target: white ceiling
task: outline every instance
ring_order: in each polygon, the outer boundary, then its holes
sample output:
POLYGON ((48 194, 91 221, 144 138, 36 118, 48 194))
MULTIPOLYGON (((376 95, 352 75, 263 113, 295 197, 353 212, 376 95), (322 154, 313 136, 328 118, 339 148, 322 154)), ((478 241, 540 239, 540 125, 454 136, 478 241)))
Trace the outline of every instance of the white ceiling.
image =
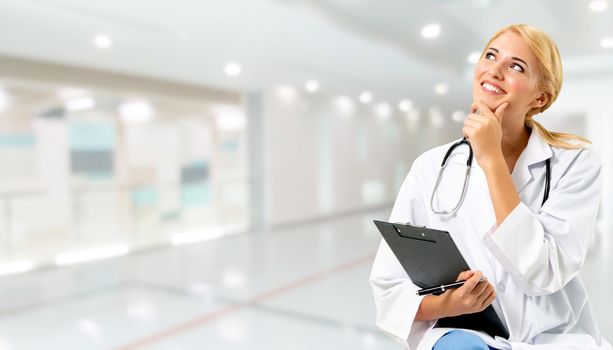
POLYGON ((0 54, 35 59, 240 91, 261 89, 281 84, 301 85, 308 79, 318 79, 323 89, 336 93, 356 94, 365 89, 391 100, 407 97, 419 104, 443 99, 460 107, 466 103, 471 67, 465 59, 469 53, 481 49, 490 35, 503 26, 513 23, 527 23, 540 27, 551 34, 557 42, 564 57, 567 76, 579 77, 613 73, 613 50, 602 49, 598 43, 603 36, 613 36, 613 2, 605 12, 590 12, 588 0, 551 0, 547 1, 511 0, 250 0, 121 0, 90 1, 80 0, 0 0, 0 54), (442 26, 441 37, 427 42, 420 35, 420 28, 433 21, 442 26), (113 48, 106 50, 97 49, 92 43, 92 36, 104 32, 114 40, 113 48), (240 62, 244 73, 234 79, 223 74, 223 64, 230 61, 240 62), (433 86, 440 82, 450 83, 450 92, 446 97, 435 96, 433 86))

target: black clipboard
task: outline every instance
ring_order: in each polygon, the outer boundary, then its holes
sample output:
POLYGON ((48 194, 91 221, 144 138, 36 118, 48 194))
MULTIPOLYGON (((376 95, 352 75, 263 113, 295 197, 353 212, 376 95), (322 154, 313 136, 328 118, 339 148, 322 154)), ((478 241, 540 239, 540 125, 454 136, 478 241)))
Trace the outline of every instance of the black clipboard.
MULTIPOLYGON (((470 269, 448 232, 429 228, 389 222, 374 220, 375 224, 386 242, 414 284, 422 288, 426 288, 454 282, 460 272, 470 269)), ((484 311, 476 313, 438 319, 436 327, 461 328, 482 331, 493 337, 498 336, 508 339, 510 334, 490 304, 484 311)))

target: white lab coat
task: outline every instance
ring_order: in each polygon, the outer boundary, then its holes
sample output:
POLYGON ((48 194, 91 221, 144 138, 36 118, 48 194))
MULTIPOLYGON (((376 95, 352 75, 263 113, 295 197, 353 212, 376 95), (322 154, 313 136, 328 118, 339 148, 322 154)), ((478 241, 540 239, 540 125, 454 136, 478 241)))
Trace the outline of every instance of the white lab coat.
MULTIPOLYGON (((517 161, 512 174, 513 181, 522 201, 498 227, 484 172, 474 160, 465 200, 454 216, 435 215, 430 208, 430 198, 443 157, 451 143, 427 151, 415 160, 400 190, 389 220, 445 230, 449 232, 471 269, 481 270, 496 290, 497 296, 492 305, 510 333, 510 340, 497 337, 493 339, 484 333, 475 332, 491 346, 501 349, 611 349, 611 345, 600 334, 580 272, 593 239, 601 189, 601 166, 590 149, 576 150, 562 150, 549 145, 533 130, 526 148, 517 161), (545 161, 551 157, 551 186, 549 198, 541 209, 545 180, 545 161)), ((412 283, 386 243, 382 240, 372 268, 370 280, 377 309, 376 323, 381 329, 410 349, 430 350, 435 342, 450 329, 434 328, 435 322, 417 322, 414 318, 422 298, 414 295, 418 287, 412 283)), ((468 150, 465 145, 455 150, 439 187, 435 203, 439 209, 449 209, 458 202, 464 179, 468 150)))

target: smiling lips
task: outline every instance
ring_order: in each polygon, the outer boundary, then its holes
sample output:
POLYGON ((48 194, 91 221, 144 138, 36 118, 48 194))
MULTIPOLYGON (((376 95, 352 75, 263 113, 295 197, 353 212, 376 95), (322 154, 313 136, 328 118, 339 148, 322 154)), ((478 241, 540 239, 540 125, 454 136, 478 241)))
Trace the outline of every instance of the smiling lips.
POLYGON ((481 83, 482 89, 484 91, 489 94, 500 95, 506 94, 507 93, 498 86, 490 82, 486 81, 485 81, 481 83))

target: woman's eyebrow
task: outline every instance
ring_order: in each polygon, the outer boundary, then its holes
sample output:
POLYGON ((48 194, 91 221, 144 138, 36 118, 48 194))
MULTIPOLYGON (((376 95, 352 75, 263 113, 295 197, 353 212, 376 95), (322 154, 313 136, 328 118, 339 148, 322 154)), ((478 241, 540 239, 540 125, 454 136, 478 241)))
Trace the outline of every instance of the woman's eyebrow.
MULTIPOLYGON (((528 67, 528 66, 527 62, 522 59, 521 59, 517 57, 510 57, 513 59, 519 61, 523 63, 528 67)), ((499 50, 493 47, 489 47, 488 49, 497 52, 495 53, 499 53, 499 50)))

